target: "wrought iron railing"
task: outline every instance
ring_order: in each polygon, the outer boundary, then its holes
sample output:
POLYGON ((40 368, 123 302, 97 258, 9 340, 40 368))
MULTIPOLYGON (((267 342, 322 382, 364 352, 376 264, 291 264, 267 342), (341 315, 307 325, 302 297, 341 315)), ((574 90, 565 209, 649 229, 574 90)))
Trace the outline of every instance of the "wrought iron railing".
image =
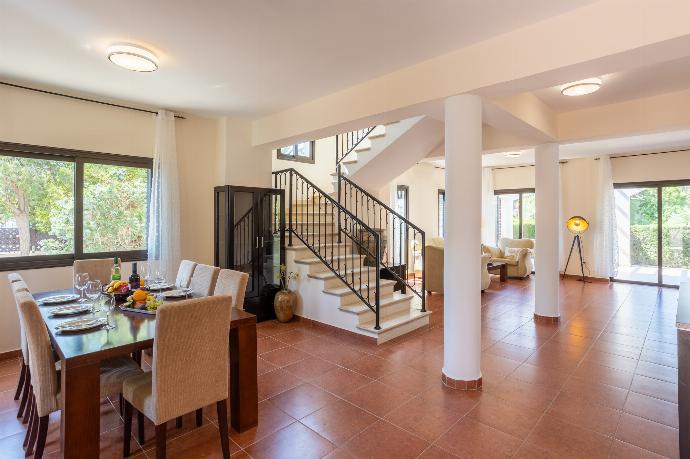
POLYGON ((336 135, 336 167, 340 173, 340 166, 342 162, 347 156, 351 154, 362 141, 369 136, 376 126, 369 127, 336 135))
POLYGON ((294 169, 287 169, 273 172, 274 187, 286 190, 288 246, 292 246, 293 236, 300 240, 322 262, 375 314, 375 329, 380 329, 380 283, 381 275, 378 262, 381 258, 381 236, 379 232, 368 225, 294 169))
POLYGON ((255 236, 254 225, 254 216, 253 209, 251 208, 243 215, 242 215, 234 225, 234 248, 235 246, 233 264, 237 267, 251 263, 253 258, 253 240, 255 236))
POLYGON ((340 173, 338 179, 338 191, 339 201, 342 207, 359 219, 367 226, 379 229, 382 240, 381 245, 381 255, 377 265, 385 269, 389 276, 403 285, 403 292, 408 288, 421 299, 422 312, 425 312, 425 232, 417 226, 351 180, 340 173))

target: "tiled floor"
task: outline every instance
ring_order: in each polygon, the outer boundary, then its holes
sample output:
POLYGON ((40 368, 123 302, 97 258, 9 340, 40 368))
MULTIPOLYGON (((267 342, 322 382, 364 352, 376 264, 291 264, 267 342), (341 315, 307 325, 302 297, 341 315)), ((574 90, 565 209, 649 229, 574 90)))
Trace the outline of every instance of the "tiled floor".
MULTIPOLYGON (((561 326, 533 324, 533 280, 495 283, 483 295, 483 391, 470 393, 445 389, 440 382, 443 353, 443 296, 433 295, 427 300, 432 313, 430 327, 405 338, 376 347, 299 322, 288 324, 266 323, 260 324, 259 356, 260 427, 241 434, 230 432, 234 457, 279 458, 309 458, 313 457, 466 458, 503 457, 536 458, 601 457, 626 458, 678 457, 675 317, 677 290, 622 284, 584 284, 569 279, 561 284, 561 326)), ((15 419, 16 403, 11 399, 17 376, 17 362, 2 362, 0 372, 0 458, 24 457, 21 445, 24 427, 15 419)), ((207 424, 196 430, 190 417, 181 431, 170 428, 169 457, 221 457, 214 414, 207 409, 207 424)), ((101 457, 121 457, 122 423, 115 405, 104 400, 101 417, 101 457)), ((51 425, 47 450, 57 457, 59 418, 56 414, 51 425)), ((147 442, 142 448, 132 439, 140 457, 153 457, 152 427, 147 424, 147 442)))

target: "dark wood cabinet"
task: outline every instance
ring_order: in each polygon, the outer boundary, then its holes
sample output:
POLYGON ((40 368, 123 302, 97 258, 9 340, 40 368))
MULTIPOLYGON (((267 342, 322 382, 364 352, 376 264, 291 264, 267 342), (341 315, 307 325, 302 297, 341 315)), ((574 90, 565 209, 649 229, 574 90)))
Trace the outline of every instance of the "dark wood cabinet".
POLYGON ((245 299, 245 310, 257 315, 259 321, 275 318, 273 306, 273 298, 279 287, 280 266, 285 263, 285 206, 283 190, 225 185, 214 188, 215 226, 214 230, 215 266, 246 272, 249 276, 245 299))

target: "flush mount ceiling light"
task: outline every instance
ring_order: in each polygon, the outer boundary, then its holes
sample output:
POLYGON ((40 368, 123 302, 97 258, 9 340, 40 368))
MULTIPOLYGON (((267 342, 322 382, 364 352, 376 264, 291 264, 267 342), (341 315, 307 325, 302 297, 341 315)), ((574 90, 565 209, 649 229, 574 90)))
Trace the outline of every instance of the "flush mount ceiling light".
POLYGON ((510 158, 516 158, 521 156, 522 154, 523 153, 519 151, 517 152, 509 152, 503 153, 504 156, 510 158))
POLYGON ((561 86, 561 93, 566 96, 572 97, 585 95, 590 94, 597 91, 601 88, 602 84, 602 80, 599 78, 590 78, 581 80, 565 84, 561 86))
POLYGON ((139 46, 128 44, 116 44, 108 48, 108 59, 114 64, 126 69, 139 72, 152 72, 158 69, 158 59, 152 52, 139 46))

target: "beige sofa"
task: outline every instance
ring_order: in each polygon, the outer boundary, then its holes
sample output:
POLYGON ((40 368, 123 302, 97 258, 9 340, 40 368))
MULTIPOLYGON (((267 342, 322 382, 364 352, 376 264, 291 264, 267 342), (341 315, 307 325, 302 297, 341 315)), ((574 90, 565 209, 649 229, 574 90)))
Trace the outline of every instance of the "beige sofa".
MULTIPOLYGON (((429 293, 434 292, 442 293, 444 290, 444 240, 441 238, 431 238, 426 246, 425 266, 426 284, 426 288, 429 293)), ((481 290, 484 291, 489 285, 491 280, 487 267, 491 257, 485 254, 481 256, 480 266, 481 272, 481 290)))
POLYGON ((534 257, 534 240, 530 239, 521 239, 501 238, 498 242, 498 247, 494 247, 482 244, 482 253, 490 255, 492 262, 505 262, 507 265, 507 271, 508 277, 520 278, 524 278, 528 276, 533 272, 534 268, 533 255, 534 257), (506 254, 507 249, 512 249, 513 254, 506 254))

